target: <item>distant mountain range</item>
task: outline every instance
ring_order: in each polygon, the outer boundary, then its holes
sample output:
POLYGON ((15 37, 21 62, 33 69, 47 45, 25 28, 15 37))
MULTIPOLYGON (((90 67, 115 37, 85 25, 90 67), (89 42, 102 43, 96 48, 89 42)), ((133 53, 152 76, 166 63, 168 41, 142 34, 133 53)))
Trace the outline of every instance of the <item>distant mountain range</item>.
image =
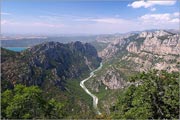
POLYGON ((51 42, 51 41, 63 43, 67 43, 71 42, 80 41, 85 43, 86 42, 90 42, 95 40, 96 38, 96 36, 59 36, 61 37, 57 36, 53 37, 49 36, 51 37, 33 37, 35 38, 29 37, 25 37, 19 38, 18 36, 18 39, 15 37, 6 38, 6 40, 3 40, 1 37, 2 42, 1 40, 1 46, 4 47, 31 47, 35 45, 40 44, 44 42, 51 42))
MULTIPOLYGON (((9 34, 7 35, 3 35, 0 37, 2 41, 1 42, 1 46, 4 47, 30 47, 35 45, 40 44, 44 42, 48 42, 53 41, 57 42, 66 43, 75 41, 88 42, 99 41, 110 42, 114 40, 108 38, 112 38, 113 36, 120 37, 126 36, 130 34, 137 34, 142 32, 144 31, 130 31, 132 32, 124 33, 107 34, 93 35, 56 35, 52 36, 38 35, 13 35, 9 34)), ((169 29, 165 31, 168 31, 177 34, 180 32, 178 30, 170 29, 169 29)), ((157 29, 153 29, 149 30, 143 30, 146 31, 153 32, 159 30, 157 29)))

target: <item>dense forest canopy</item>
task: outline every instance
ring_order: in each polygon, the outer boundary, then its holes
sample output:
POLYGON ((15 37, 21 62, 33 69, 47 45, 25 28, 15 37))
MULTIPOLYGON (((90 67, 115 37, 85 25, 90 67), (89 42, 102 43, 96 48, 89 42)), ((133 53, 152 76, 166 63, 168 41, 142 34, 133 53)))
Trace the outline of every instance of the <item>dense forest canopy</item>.
POLYGON ((1 96, 2 100, 1 99, 2 109, 2 118, 17 119, 22 119, 43 118, 61 118, 65 117, 65 111, 63 111, 64 105, 66 104, 58 102, 54 99, 47 100, 43 95, 43 93, 41 89, 39 87, 35 86, 27 87, 23 85, 16 85, 13 90, 7 90, 3 92, 1 96))
POLYGON ((165 72, 167 71, 160 71, 154 70, 147 73, 142 73, 138 74, 130 79, 131 82, 135 82, 139 81, 139 85, 132 85, 128 88, 124 92, 119 98, 116 104, 111 108, 112 112, 112 118, 123 119, 178 119, 179 117, 179 86, 178 86, 180 79, 180 74, 176 72, 170 73, 165 72))

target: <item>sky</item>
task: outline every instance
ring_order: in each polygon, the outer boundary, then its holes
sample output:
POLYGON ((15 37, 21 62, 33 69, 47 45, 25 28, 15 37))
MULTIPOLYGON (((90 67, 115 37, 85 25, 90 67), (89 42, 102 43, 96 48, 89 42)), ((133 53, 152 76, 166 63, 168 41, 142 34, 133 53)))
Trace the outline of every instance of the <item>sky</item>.
POLYGON ((1 33, 24 34, 105 34, 120 33, 124 33, 132 31, 139 31, 151 29, 179 29, 179 22, 180 0, 174 0, 166 1, 168 0, 160 1, 136 1, 128 0, 110 1, 106 0, 102 1, 90 0, 86 1, 80 0, 66 0, 68 1, 62 0, 1 0, 1 33))

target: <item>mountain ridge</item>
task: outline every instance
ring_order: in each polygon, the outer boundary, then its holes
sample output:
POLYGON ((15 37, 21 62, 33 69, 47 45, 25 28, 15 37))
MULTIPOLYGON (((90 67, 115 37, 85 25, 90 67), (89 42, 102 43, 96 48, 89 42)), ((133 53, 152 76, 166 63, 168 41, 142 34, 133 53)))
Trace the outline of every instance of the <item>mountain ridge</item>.
MULTIPOLYGON (((11 84, 15 84, 19 82, 28 85, 36 85, 41 86, 43 81, 42 80, 49 76, 54 76, 54 79, 56 79, 55 83, 60 85, 60 81, 71 78, 75 78, 79 76, 84 72, 88 72, 92 69, 95 69, 100 63, 101 59, 97 57, 97 53, 94 47, 87 43, 83 44, 81 42, 77 42, 66 44, 64 44, 56 42, 48 42, 38 45, 37 45, 24 51, 20 53, 15 53, 14 51, 14 54, 16 54, 17 59, 14 58, 5 60, 2 61, 2 80, 6 80, 11 82, 11 84), (10 69, 11 73, 8 72, 10 69), (12 76, 9 74, 13 74, 12 76)), ((2 50, 2 57, 6 52, 7 54, 7 50, 3 49, 2 50)), ((49 79, 51 78, 46 78, 49 79)))

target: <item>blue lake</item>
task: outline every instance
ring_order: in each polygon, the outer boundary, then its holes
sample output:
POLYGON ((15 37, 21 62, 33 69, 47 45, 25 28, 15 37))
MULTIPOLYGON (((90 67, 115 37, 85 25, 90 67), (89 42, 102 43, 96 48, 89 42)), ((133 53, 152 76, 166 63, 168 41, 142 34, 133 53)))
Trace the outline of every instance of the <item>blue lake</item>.
POLYGON ((26 47, 5 47, 6 49, 11 50, 16 52, 20 52, 28 48, 26 47))

